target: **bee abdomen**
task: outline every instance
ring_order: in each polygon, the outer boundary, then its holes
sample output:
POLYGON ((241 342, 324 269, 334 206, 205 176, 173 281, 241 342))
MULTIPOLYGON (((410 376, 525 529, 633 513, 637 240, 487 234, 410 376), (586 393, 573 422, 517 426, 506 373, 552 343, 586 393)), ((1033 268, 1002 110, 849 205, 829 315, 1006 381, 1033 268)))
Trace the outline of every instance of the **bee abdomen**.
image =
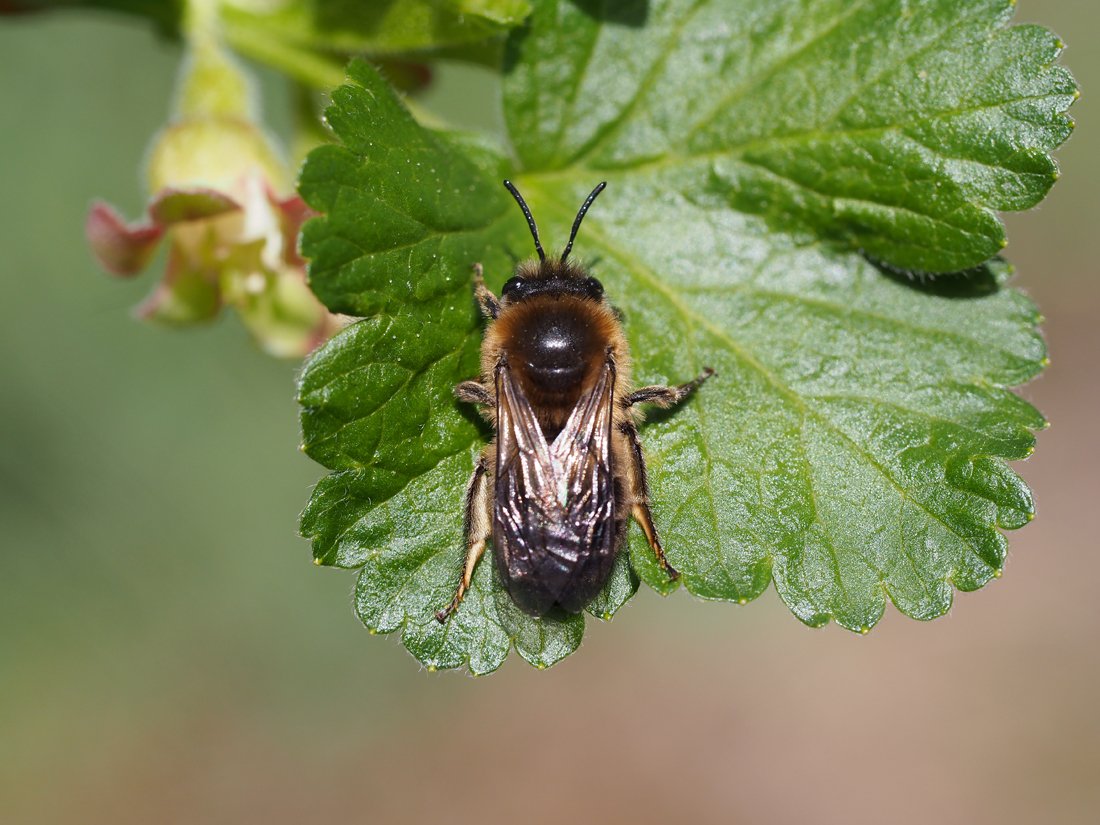
MULTIPOLYGON (((495 552, 499 575, 512 600, 526 613, 536 616, 544 616, 556 609, 572 614, 580 613, 600 592, 609 578, 617 553, 619 542, 614 537, 598 535, 578 537, 562 525, 548 525, 539 540, 531 543, 539 546, 520 548, 510 547, 508 553, 495 552)), ((619 535, 625 528, 625 520, 609 519, 595 526, 597 532, 611 531, 619 535)))

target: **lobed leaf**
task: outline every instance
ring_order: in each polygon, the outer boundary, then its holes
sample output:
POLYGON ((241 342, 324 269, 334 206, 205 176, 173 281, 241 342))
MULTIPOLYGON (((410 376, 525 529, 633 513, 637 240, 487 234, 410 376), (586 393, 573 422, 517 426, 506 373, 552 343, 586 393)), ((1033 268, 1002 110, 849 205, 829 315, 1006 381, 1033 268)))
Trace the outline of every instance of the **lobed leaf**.
MULTIPOLYGON (((624 315, 638 383, 676 383, 711 365, 718 374, 680 409, 652 416, 644 431, 658 527, 685 589, 704 598, 745 602, 772 583, 800 620, 866 631, 880 619, 888 598, 906 615, 927 620, 948 610, 954 588, 975 590, 1001 571, 1007 543, 1000 531, 1024 525, 1034 512, 1029 490, 1004 462, 1028 456, 1043 418, 1009 389, 1037 375, 1046 361, 1035 308, 1005 285, 1007 264, 985 260, 1002 245, 1003 230, 992 209, 1021 208, 1040 200, 1055 176, 1048 151, 1068 134, 1073 82, 1053 61, 1059 44, 1035 27, 1005 28, 1009 3, 932 0, 753 4, 741 0, 599 4, 546 1, 508 45, 504 105, 516 162, 475 141, 421 129, 367 64, 354 63, 327 116, 341 144, 315 150, 302 172, 302 196, 321 214, 302 235, 314 289, 332 310, 364 316, 310 358, 301 382, 305 450, 334 473, 320 482, 301 522, 319 563, 359 569, 356 611, 373 631, 402 631, 405 644, 424 664, 484 673, 500 665, 512 645, 532 664, 549 665, 576 649, 584 619, 534 620, 519 613, 504 593, 487 554, 462 609, 443 627, 431 616, 452 594, 462 563, 461 512, 466 479, 489 431, 450 395, 454 383, 475 376, 482 327, 471 296, 470 265, 479 260, 496 290, 531 247, 526 225, 498 181, 513 176, 532 206, 547 246, 564 241, 577 206, 598 179, 609 187, 586 219, 577 246, 624 315), (897 273, 912 268, 969 270, 925 284, 897 273)), ((589 612, 608 619, 635 591, 638 576, 663 593, 671 589, 636 530, 614 577, 589 612)))

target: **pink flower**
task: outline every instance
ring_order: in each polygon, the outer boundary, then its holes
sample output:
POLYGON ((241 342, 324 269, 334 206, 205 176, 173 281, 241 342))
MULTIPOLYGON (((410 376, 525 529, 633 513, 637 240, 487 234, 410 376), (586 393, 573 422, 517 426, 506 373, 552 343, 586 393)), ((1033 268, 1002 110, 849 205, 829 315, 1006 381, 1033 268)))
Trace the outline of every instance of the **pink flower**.
POLYGON ((112 207, 100 201, 92 205, 86 224, 87 238, 98 261, 108 272, 121 277, 134 277, 149 265, 159 245, 167 239, 168 249, 164 277, 137 310, 139 317, 181 326, 214 319, 225 305, 233 306, 264 349, 279 357, 302 357, 343 325, 343 319, 327 312, 307 288, 305 266, 296 249, 297 233, 310 212, 298 196, 280 199, 259 176, 243 178, 233 195, 206 188, 164 188, 151 200, 146 221, 128 225, 112 207))

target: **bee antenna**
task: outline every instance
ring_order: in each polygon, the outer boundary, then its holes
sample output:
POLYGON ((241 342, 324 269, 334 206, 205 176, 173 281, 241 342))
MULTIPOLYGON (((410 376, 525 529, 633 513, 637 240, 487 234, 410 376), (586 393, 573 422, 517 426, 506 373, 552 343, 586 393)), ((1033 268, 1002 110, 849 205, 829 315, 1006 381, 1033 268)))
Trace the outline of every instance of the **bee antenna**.
POLYGON ((585 200, 580 208, 573 224, 569 240, 561 257, 561 262, 564 263, 572 248, 577 233, 581 223, 590 206, 607 185, 607 181, 602 181, 595 187, 585 200))
POLYGON ((535 248, 541 262, 545 262, 545 254, 540 242, 539 236, 536 224, 531 212, 526 202, 510 180, 506 179, 502 183, 512 195, 519 205, 527 221, 531 233, 534 240, 535 248))

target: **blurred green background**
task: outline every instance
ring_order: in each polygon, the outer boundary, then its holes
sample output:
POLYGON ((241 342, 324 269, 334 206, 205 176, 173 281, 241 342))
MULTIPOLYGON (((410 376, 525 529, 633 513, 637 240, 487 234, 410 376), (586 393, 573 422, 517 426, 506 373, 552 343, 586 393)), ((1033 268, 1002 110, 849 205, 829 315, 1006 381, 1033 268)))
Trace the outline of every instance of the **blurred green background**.
MULTIPOLYGON (((1039 518, 1014 536, 1005 577, 977 593, 960 595, 948 617, 922 625, 892 610, 866 639, 838 629, 808 630, 770 592, 747 607, 707 604, 680 593, 665 601, 645 591, 608 626, 591 622, 582 651, 545 673, 514 658, 489 679, 422 671, 394 638, 370 637, 351 614, 352 574, 314 568, 295 519, 322 470, 298 453, 293 367, 262 356, 232 318, 201 331, 171 332, 133 322, 128 313, 152 282, 120 283, 97 271, 82 241, 82 223, 91 198, 103 197, 136 218, 144 203, 138 168, 147 141, 168 113, 178 52, 138 21, 90 13, 7 19, 0 26, 3 300, 0 304, 0 515, 0 823, 16 823, 465 822, 671 821, 1095 823, 1100 809, 1100 601, 1094 596, 1100 568, 1096 536, 1100 329, 1093 238, 1100 170, 1090 91, 1100 87, 1099 6, 1077 0, 1020 0, 1017 18, 1049 25, 1071 44, 1064 58, 1086 93, 1074 111, 1081 128, 1059 155, 1065 176, 1039 211, 1008 218, 1017 285, 1032 294, 1046 314, 1053 366, 1023 392, 1053 420, 1033 459, 1019 466, 1037 493, 1039 518)), ((427 104, 464 125, 501 128, 488 76, 469 69, 445 72, 427 104)), ((267 111, 275 125, 288 123, 280 82, 267 77, 267 111)))

